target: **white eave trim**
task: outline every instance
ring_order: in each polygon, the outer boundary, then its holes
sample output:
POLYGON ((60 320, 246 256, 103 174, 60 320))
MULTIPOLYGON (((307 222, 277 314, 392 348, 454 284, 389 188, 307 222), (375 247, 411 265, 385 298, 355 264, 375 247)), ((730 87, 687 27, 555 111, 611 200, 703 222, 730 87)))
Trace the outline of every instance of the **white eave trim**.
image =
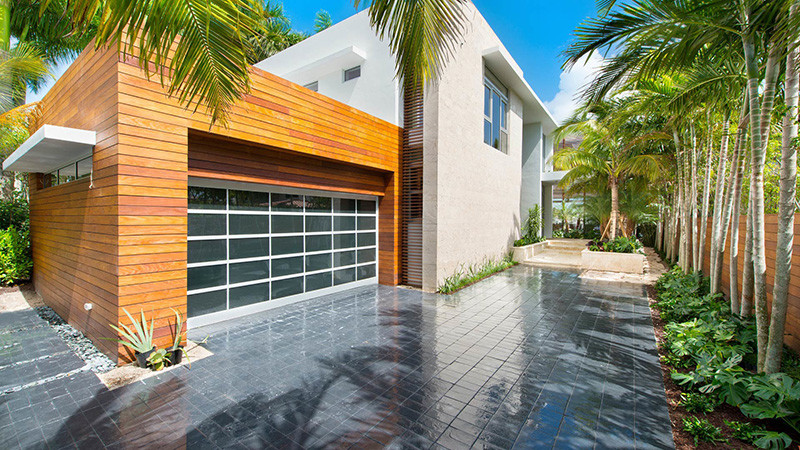
POLYGON ((560 182, 563 177, 569 172, 567 171, 553 171, 549 172, 543 172, 540 180, 544 183, 556 183, 560 182))
POLYGON ((33 134, 2 163, 3 170, 31 173, 48 173, 92 155, 93 148, 96 144, 96 132, 45 124, 33 134))
POLYGON ((303 83, 316 81, 324 75, 340 70, 350 69, 363 63, 367 58, 366 52, 360 48, 355 46, 349 46, 325 57, 307 64, 281 76, 287 79, 294 80, 298 80, 303 83))
POLYGON ((557 122, 524 77, 523 71, 510 54, 503 46, 496 46, 484 50, 482 55, 487 66, 496 76, 522 99, 524 106, 523 123, 542 123, 545 132, 549 133, 558 126, 557 122))

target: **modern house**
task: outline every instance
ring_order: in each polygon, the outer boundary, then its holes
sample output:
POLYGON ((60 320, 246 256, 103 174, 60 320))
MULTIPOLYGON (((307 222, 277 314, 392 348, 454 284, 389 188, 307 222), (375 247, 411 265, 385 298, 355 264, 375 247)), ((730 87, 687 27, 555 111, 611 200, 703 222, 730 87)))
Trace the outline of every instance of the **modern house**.
POLYGON ((470 21, 462 44, 436 84, 420 90, 402 88, 394 76, 394 61, 385 42, 377 38, 362 12, 253 67, 251 91, 233 108, 226 126, 212 125, 206 113, 189 111, 167 96, 158 80, 147 80, 135 59, 112 48, 86 49, 44 98, 35 133, 3 163, 3 169, 29 173, 35 287, 47 304, 111 355, 129 359, 127 350, 101 337, 114 337, 109 323, 129 322, 123 310, 155 317, 160 344, 169 338, 173 307, 189 315, 189 328, 352 287, 374 284, 418 286, 430 291, 462 265, 507 254, 529 206, 543 204, 545 224, 551 223, 551 188, 562 176, 546 164, 554 146, 549 136, 556 124, 484 18, 469 4, 470 21))
POLYGON ((550 136, 557 124, 525 79, 522 71, 478 10, 470 2, 466 8, 469 21, 463 43, 434 86, 428 86, 418 103, 408 98, 395 74, 395 61, 386 42, 381 40, 371 28, 367 11, 361 12, 257 64, 259 68, 359 109, 403 128, 410 137, 404 144, 404 161, 403 206, 411 209, 400 219, 403 223, 402 282, 433 290, 463 264, 478 262, 487 257, 499 257, 506 253, 519 233, 520 224, 533 204, 541 204, 543 212, 543 232, 548 237, 552 232, 552 188, 564 175, 554 171, 548 160, 555 146, 550 136))

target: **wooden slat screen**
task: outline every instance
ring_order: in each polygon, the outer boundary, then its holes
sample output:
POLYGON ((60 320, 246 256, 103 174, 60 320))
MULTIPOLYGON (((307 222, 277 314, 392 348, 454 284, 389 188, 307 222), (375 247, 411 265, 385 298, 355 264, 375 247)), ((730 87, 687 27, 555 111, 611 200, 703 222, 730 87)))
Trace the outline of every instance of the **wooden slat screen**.
POLYGON ((401 283, 417 287, 422 287, 423 224, 422 226, 423 207, 423 86, 406 83, 404 91, 404 126, 401 165, 402 180, 401 189, 402 204, 401 219, 402 226, 401 233, 402 237, 401 256, 401 283))

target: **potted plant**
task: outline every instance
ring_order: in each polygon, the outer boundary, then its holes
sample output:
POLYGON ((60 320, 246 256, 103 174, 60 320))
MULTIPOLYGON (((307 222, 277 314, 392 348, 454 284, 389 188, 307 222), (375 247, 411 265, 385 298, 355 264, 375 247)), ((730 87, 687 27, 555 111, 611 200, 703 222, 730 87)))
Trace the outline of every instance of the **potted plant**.
POLYGON ((120 323, 120 328, 114 325, 110 325, 123 339, 107 338, 133 350, 139 367, 146 368, 148 364, 148 359, 156 349, 152 342, 154 323, 154 319, 150 321, 149 330, 143 310, 141 312, 141 322, 135 319, 123 307, 123 310, 131 321, 133 326, 133 330, 127 326, 120 323))
POLYGON ((171 360, 170 355, 165 349, 158 349, 151 353, 147 360, 150 366, 154 371, 158 371, 162 369, 171 364, 171 360))
POLYGON ((176 329, 173 344, 168 353, 169 359, 171 365, 179 365, 185 352, 185 347, 181 345, 182 339, 182 334, 183 321, 180 312, 173 308, 172 308, 176 318, 176 329))

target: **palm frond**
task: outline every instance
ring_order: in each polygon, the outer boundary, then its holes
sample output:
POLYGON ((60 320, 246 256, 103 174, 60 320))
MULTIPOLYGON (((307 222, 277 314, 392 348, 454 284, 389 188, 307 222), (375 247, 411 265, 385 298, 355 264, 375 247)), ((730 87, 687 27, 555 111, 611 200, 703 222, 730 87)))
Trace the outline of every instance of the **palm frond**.
POLYGON ((466 21, 466 10, 470 2, 466 0, 353 0, 356 7, 362 4, 369 5, 369 14, 372 25, 382 39, 388 38, 390 49, 396 58, 396 73, 399 78, 418 84, 431 83, 438 79, 444 67, 461 43, 466 21))
MULTIPOLYGON (((202 105, 207 108, 213 123, 225 124, 228 110, 249 88, 249 73, 245 45, 246 37, 255 34, 258 26, 258 0, 73 0, 74 20, 84 32, 99 15, 95 46, 101 46, 109 42, 120 43, 125 52, 138 57, 140 66, 149 78, 155 72, 170 95, 176 97, 180 103, 195 110, 202 105), (150 61, 156 69, 151 68, 150 61)), ((45 0, 45 7, 56 0, 45 0)))

